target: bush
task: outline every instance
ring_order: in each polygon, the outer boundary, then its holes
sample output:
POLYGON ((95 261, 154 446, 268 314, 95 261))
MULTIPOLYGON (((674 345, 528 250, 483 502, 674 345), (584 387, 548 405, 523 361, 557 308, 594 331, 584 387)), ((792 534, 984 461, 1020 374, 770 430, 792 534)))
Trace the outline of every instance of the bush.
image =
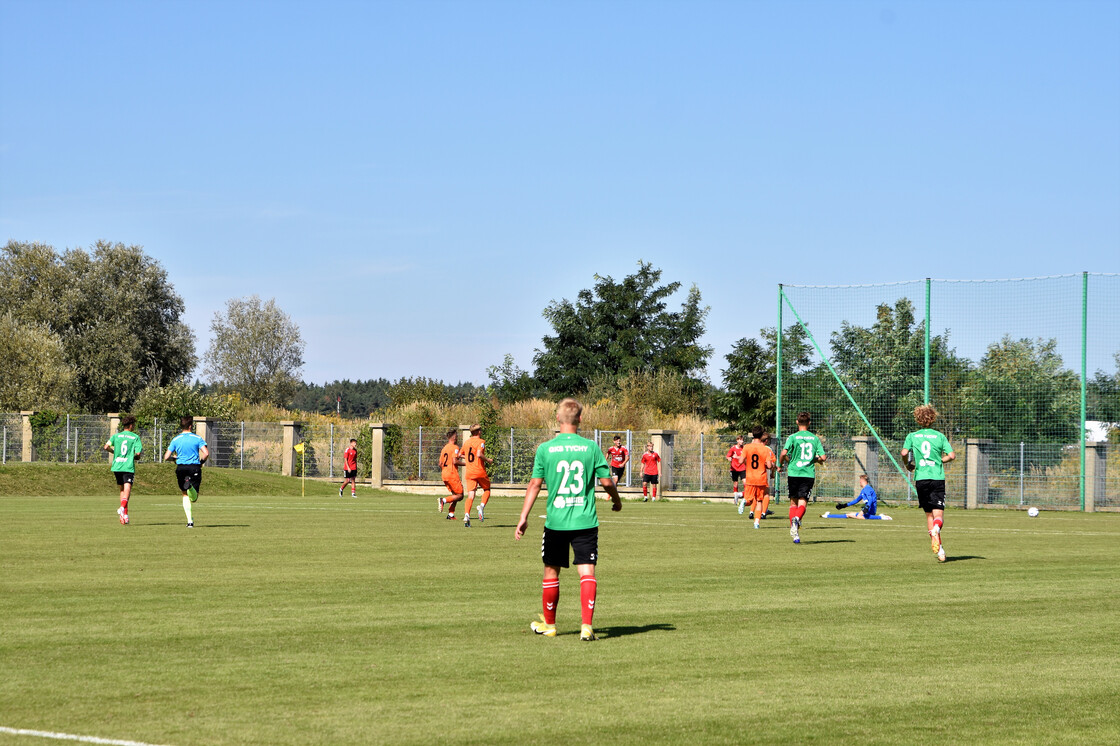
POLYGON ((234 420, 240 405, 239 397, 235 394, 203 394, 201 389, 182 382, 176 382, 163 386, 152 386, 143 390, 136 402, 133 413, 142 422, 149 423, 154 418, 167 421, 174 421, 183 416, 209 417, 225 421, 234 420))

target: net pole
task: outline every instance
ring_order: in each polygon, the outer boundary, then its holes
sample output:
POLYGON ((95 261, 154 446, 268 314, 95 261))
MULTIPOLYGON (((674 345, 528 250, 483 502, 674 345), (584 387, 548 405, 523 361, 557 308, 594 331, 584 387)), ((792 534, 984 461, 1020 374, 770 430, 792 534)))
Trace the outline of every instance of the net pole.
POLYGON ((925 306, 924 361, 924 404, 930 404, 930 343, 931 335, 930 331, 931 313, 931 279, 926 277, 925 284, 925 306))
MULTIPOLYGON (((784 296, 783 285, 779 282, 778 289, 778 302, 776 336, 776 406, 775 435, 780 455, 782 439, 781 421, 782 413, 782 348, 783 326, 782 316, 784 296)), ((774 491, 775 503, 780 503, 780 478, 775 477, 774 491)))
POLYGON ((1088 272, 1082 272, 1082 306, 1081 329, 1081 370, 1080 403, 1080 470, 1079 487, 1080 507, 1081 511, 1085 511, 1086 485, 1086 429, 1087 409, 1086 405, 1087 393, 1087 327, 1088 305, 1087 299, 1088 293, 1088 272))
POLYGON ((883 441, 875 428, 870 422, 836 371, 831 362, 824 353, 814 336, 800 317, 791 302, 790 307, 793 314, 841 389, 860 417, 898 472, 907 482, 909 489, 917 492, 906 471, 904 471, 883 441))

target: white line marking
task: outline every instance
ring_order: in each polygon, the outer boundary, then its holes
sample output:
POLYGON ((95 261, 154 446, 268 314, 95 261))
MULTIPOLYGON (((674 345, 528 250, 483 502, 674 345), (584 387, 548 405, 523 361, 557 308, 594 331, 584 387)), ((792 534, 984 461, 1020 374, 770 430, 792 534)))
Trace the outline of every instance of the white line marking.
POLYGON ((0 732, 20 736, 32 736, 60 740, 65 740, 99 744, 105 744, 113 746, 159 746, 155 744, 129 740, 112 739, 55 732, 13 728, 0 726, 0 732))

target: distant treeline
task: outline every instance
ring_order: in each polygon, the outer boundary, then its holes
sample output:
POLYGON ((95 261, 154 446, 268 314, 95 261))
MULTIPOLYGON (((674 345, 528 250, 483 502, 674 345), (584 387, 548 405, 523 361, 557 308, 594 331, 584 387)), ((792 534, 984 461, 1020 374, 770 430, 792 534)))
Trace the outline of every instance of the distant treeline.
POLYGON ((421 378, 404 378, 394 381, 383 378, 353 381, 347 379, 320 384, 303 382, 299 385, 290 405, 290 409, 326 414, 338 411, 345 417, 366 417, 372 413, 394 404, 401 405, 424 399, 447 403, 459 403, 472 400, 485 392, 485 388, 469 383, 448 384, 441 381, 421 378))

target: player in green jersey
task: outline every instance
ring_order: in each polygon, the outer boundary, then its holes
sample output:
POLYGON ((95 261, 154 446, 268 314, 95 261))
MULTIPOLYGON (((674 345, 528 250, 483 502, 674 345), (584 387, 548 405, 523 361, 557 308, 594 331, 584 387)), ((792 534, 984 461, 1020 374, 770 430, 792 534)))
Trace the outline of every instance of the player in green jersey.
POLYGON ((945 497, 945 477, 944 464, 953 461, 956 455, 946 436, 931 427, 939 414, 932 405, 926 404, 914 408, 914 417, 920 429, 907 435, 900 453, 908 469, 915 472, 915 485, 920 505, 927 515, 927 526, 931 541, 931 547, 940 562, 946 562, 945 550, 941 540, 945 497))
POLYGON ((135 416, 127 415, 121 418, 119 431, 111 437, 102 449, 113 454, 111 469, 120 489, 120 506, 117 511, 120 523, 125 526, 129 523, 128 504, 134 479, 135 467, 134 460, 142 451, 142 443, 140 437, 134 433, 136 421, 135 416))
POLYGON ((788 437, 780 457, 780 464, 784 466, 788 464, 787 481, 790 504, 789 516, 790 524, 790 535, 796 545, 800 543, 799 530, 807 509, 808 500, 815 482, 815 464, 825 462, 827 458, 820 440, 815 434, 809 431, 811 417, 809 412, 800 412, 797 417, 798 431, 788 437))
POLYGON ((542 585, 542 615, 530 625, 534 632, 551 637, 556 635, 555 619, 559 593, 560 568, 569 566, 569 546, 573 551, 576 568, 580 575, 581 603, 581 640, 596 640, 592 625, 597 587, 595 571, 598 555, 598 522, 595 501, 595 479, 612 498, 612 511, 621 511, 622 503, 604 455, 595 442, 577 435, 583 407, 576 399, 566 398, 559 405, 556 417, 560 427, 560 434, 539 446, 536 452, 533 469, 515 534, 519 541, 527 530, 529 515, 543 483, 546 487, 548 500, 542 542, 544 570, 542 585))

